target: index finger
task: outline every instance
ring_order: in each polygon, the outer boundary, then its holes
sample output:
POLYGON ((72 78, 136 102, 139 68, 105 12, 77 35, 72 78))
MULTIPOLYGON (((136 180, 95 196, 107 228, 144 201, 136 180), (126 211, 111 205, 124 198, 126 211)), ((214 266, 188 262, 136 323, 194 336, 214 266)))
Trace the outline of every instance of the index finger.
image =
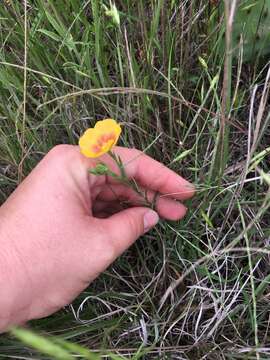
MULTIPOLYGON (((119 147, 115 147, 113 151, 119 156, 121 157, 126 173, 129 178, 134 178, 142 186, 146 188, 160 193, 178 200, 183 200, 191 198, 195 192, 195 187, 189 182, 182 177, 159 162, 146 155, 142 152, 138 150, 119 147)), ((113 160, 107 154, 101 159, 108 164, 113 171, 119 173, 119 170, 113 160)))

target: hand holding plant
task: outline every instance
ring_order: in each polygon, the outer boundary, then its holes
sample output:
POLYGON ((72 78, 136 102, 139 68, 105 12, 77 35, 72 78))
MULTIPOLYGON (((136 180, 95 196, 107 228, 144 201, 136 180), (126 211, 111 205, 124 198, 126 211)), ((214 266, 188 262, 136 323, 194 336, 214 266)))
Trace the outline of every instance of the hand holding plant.
POLYGON ((80 141, 81 150, 100 156, 99 160, 83 156, 77 146, 61 145, 52 149, 0 208, 0 235, 4 255, 0 259, 0 286, 3 291, 0 300, 0 331, 7 329, 9 325, 22 323, 32 319, 48 316, 69 303, 81 292, 140 236, 153 227, 159 221, 159 216, 171 220, 178 220, 185 215, 186 209, 180 202, 192 196, 194 192, 192 185, 161 164, 135 149, 115 147, 113 154, 107 153, 116 142, 119 135, 113 138, 114 133, 107 137, 100 138, 104 133, 98 130, 90 140, 90 150, 85 139, 80 141), (133 180, 140 185, 141 191, 147 192, 148 197, 152 202, 156 193, 162 194, 156 201, 155 211, 139 204, 141 197, 126 183, 133 180), (128 200, 130 206, 125 209, 119 206, 119 198, 128 200), (102 166, 106 176, 93 176, 92 171, 100 171, 102 166))

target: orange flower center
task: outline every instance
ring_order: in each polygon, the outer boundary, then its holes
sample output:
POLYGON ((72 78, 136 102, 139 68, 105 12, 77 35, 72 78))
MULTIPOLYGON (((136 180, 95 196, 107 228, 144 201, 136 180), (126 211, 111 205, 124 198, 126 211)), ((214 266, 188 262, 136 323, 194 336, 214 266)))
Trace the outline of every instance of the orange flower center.
POLYGON ((108 134, 102 134, 97 140, 96 145, 95 143, 92 147, 92 150, 94 153, 98 153, 102 151, 104 147, 108 144, 109 140, 110 142, 114 142, 116 138, 115 134, 112 132, 108 134))

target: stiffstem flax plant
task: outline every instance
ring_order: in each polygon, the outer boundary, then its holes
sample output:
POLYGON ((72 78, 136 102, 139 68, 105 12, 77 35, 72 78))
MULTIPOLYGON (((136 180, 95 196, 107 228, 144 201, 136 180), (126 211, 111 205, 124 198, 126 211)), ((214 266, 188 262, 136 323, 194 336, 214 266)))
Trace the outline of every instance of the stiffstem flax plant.
POLYGON ((121 126, 113 119, 105 119, 101 121, 98 121, 93 128, 87 129, 79 140, 79 144, 81 152, 83 155, 89 158, 97 158, 107 153, 115 162, 119 170, 119 175, 111 170, 106 163, 99 161, 94 168, 89 169, 89 173, 98 176, 103 176, 101 175, 109 176, 130 188, 138 194, 144 200, 143 205, 154 208, 156 196, 152 204, 148 199, 147 195, 138 185, 134 178, 130 179, 127 174, 123 163, 121 157, 112 151, 110 150, 117 144, 121 131, 121 126))

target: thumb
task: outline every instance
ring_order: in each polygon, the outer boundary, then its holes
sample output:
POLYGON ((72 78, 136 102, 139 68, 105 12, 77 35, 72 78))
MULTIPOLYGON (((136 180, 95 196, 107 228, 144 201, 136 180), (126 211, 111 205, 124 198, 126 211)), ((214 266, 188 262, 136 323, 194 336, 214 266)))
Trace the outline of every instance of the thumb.
POLYGON ((158 223, 159 219, 158 214, 154 211, 148 208, 140 207, 135 207, 126 209, 109 217, 109 218, 100 220, 103 227, 108 235, 114 243, 116 254, 120 255, 142 235, 149 230, 158 223))

